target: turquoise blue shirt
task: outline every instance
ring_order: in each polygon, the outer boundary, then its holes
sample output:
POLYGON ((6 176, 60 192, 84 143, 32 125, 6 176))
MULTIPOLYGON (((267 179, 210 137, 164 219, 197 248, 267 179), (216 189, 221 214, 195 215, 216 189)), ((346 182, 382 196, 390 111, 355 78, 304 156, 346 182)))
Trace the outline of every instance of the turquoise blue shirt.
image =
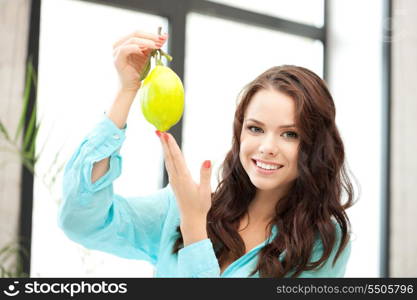
MULTIPOLYGON (((63 198, 58 215, 58 223, 60 227, 69 238, 87 248, 107 252, 127 259, 144 260, 155 266, 156 270, 155 277, 249 277, 250 272, 257 266, 258 254, 264 245, 272 240, 279 231, 273 226, 270 238, 257 246, 228 266, 222 274, 210 239, 205 239, 186 246, 176 254, 172 254, 172 249, 178 235, 176 229, 180 222, 179 212, 174 194, 170 185, 146 196, 136 197, 124 197, 114 193, 112 183, 122 172, 122 158, 119 151, 126 137, 126 127, 120 130, 105 114, 103 118, 81 143, 65 166, 63 178, 63 198), (99 161, 110 156, 110 167, 106 174, 94 183, 90 182, 93 163, 99 161)), ((343 277, 348 259, 350 255, 351 246, 349 242, 334 266, 330 266, 338 248, 333 249, 331 256, 320 270, 303 272, 299 277, 343 277)), ((312 255, 312 260, 316 261, 322 254, 322 244, 317 240, 312 255)), ((340 242, 340 228, 336 225, 338 242, 340 242)), ((258 273, 251 277, 260 277, 258 273)))

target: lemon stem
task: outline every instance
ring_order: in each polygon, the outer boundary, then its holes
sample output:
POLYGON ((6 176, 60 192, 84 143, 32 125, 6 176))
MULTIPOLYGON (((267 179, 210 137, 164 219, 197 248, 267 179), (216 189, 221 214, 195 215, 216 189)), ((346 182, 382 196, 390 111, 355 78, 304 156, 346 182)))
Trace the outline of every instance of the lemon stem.
MULTIPOLYGON (((171 61, 174 59, 169 54, 165 52, 161 49, 156 49, 151 52, 151 53, 149 58, 143 70, 140 75, 140 79, 141 81, 145 79, 148 74, 150 70, 151 64, 151 59, 154 58, 155 62, 155 66, 164 66, 162 59, 162 55, 163 56, 168 60, 166 61, 171 61)), ((161 34, 162 27, 158 27, 158 35, 162 35, 161 34)))
POLYGON ((159 49, 157 49, 157 52, 155 54, 156 65, 161 66, 163 66, 164 65, 161 58, 161 50, 159 49))

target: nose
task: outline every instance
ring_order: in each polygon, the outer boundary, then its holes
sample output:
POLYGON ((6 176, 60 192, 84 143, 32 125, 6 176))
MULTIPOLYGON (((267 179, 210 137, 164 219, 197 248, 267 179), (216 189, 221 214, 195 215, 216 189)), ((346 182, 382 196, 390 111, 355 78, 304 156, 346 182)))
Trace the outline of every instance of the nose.
POLYGON ((259 149, 260 153, 264 154, 263 155, 275 157, 278 153, 278 144, 276 139, 274 138, 273 134, 268 134, 270 135, 265 135, 260 144, 259 149))

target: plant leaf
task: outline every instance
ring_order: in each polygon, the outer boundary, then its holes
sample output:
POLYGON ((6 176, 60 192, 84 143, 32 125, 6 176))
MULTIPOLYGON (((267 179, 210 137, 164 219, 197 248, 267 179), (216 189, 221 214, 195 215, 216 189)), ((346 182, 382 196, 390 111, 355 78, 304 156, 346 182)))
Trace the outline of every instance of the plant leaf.
POLYGON ((3 254, 4 255, 13 250, 13 248, 17 248, 16 247, 17 242, 13 241, 11 242, 0 249, 0 258, 3 254))
POLYGON ((29 152, 30 156, 34 163, 36 163, 35 152, 35 148, 37 137, 39 130, 40 126, 36 126, 33 134, 33 138, 32 142, 30 146, 29 152))
POLYGON ((0 122, 0 132, 3 133, 6 139, 6 140, 10 140, 9 134, 8 134, 7 130, 1 121, 0 122))
POLYGON ((35 143, 35 131, 37 127, 35 123, 36 123, 36 104, 35 104, 31 113, 31 115, 29 123, 27 129, 25 133, 24 141, 22 149, 24 150, 22 151, 26 151, 27 149, 32 147, 32 145, 29 147, 29 142, 34 143, 35 143))
POLYGON ((151 60, 152 54, 151 54, 147 61, 145 66, 140 75, 140 79, 139 79, 140 81, 144 80, 147 76, 150 70, 151 64, 151 60))
MULTIPOLYGON (((38 161, 46 146, 50 136, 52 132, 52 130, 49 130, 48 134, 40 150, 35 157, 34 160, 36 162, 38 161)), ((39 127, 41 127, 43 123, 43 121, 42 123, 44 117, 42 116, 40 121, 39 123, 39 127)), ((55 120, 51 127, 54 128, 55 120)))
POLYGON ((18 125, 18 127, 15 134, 14 141, 16 143, 20 135, 24 125, 26 113, 30 97, 31 85, 31 81, 33 70, 32 59, 30 56, 27 68, 26 80, 25 83, 24 98, 22 110, 20 118, 18 125))

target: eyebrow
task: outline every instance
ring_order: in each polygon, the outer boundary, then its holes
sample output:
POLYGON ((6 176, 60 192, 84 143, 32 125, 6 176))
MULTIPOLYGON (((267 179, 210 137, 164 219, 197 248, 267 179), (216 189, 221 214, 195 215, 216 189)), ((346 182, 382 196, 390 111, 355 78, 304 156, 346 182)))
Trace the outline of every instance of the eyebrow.
MULTIPOLYGON (((294 128, 292 127, 296 128, 295 124, 291 124, 287 125, 282 125, 277 128, 294 128)), ((247 121, 252 121, 261 125, 265 126, 265 124, 260 121, 259 121, 255 119, 251 118, 246 120, 247 121)))

